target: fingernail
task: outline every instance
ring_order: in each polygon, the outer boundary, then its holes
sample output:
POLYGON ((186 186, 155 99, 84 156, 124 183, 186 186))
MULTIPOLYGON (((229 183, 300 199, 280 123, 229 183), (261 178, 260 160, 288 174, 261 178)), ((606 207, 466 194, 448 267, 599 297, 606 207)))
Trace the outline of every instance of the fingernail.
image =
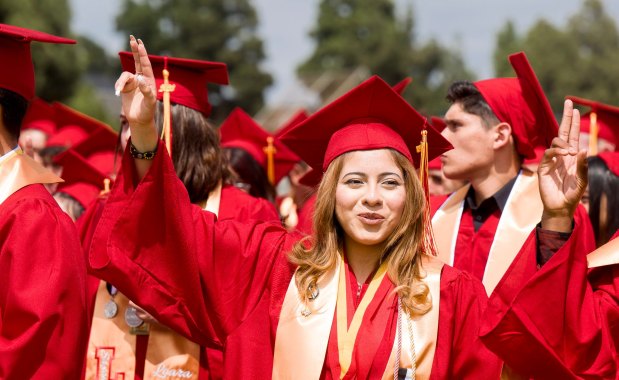
POLYGON ((143 45, 143 43, 141 39, 139 39, 137 40, 139 44, 143 45))
POLYGON ((115 90, 115 96, 118 96, 116 97, 120 96, 120 91, 117 87, 115 90))
POLYGON ((130 40, 135 40, 135 37, 132 35, 130 35, 130 40))

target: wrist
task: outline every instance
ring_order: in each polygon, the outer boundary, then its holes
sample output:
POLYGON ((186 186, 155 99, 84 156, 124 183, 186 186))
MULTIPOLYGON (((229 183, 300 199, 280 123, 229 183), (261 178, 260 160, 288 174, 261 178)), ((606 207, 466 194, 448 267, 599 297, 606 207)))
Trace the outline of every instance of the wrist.
POLYGON ((542 215, 541 222, 541 226, 544 230, 560 232, 564 233, 568 233, 572 231, 573 227, 573 213, 568 210, 562 210, 558 211, 554 210, 544 210, 542 215))
POLYGON ((159 138, 155 128, 154 121, 150 125, 131 125, 131 143, 135 148, 137 150, 141 152, 147 152, 156 150, 158 144, 159 138))

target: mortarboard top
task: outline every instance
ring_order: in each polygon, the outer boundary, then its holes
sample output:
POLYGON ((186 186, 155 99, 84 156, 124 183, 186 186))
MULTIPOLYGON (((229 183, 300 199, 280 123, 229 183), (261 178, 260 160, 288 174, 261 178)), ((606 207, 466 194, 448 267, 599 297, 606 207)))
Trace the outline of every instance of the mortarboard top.
POLYGON ((597 156, 603 160, 608 167, 611 172, 616 176, 619 176, 619 152, 610 152, 606 151, 606 152, 599 153, 597 156))
POLYGON ((274 157, 274 177, 271 183, 276 184, 285 176, 289 173, 292 168, 299 160, 298 156, 296 155, 277 138, 273 137, 260 126, 246 113, 241 109, 237 107, 231 113, 222 124, 220 128, 221 144, 222 148, 239 148, 244 150, 248 153, 265 169, 265 173, 269 173, 268 162, 268 157, 266 151, 269 145, 268 140, 269 138, 273 139, 272 143, 275 150, 274 157))
POLYGON ((590 133, 591 121, 591 114, 596 113, 596 123, 598 128, 597 137, 608 141, 616 146, 616 150, 619 150, 619 107, 617 107, 602 103, 574 96, 567 96, 566 99, 572 100, 575 104, 590 107, 591 111, 584 114, 581 118, 580 133, 590 133))
MULTIPOLYGON (((421 142, 423 129, 427 129, 428 153, 428 161, 453 148, 425 119, 396 92, 378 76, 373 76, 312 115, 305 121, 297 125, 282 136, 282 140, 314 170, 306 176, 319 178, 318 173, 324 172, 333 159, 344 153, 357 150, 368 150, 390 148, 399 152, 409 159, 414 165, 419 166, 420 156, 415 149, 421 142)), ((309 183, 305 177, 304 182, 309 183)))
POLYGON ((558 135, 558 125, 555 116, 537 78, 524 53, 520 52, 509 56, 509 60, 517 75, 517 78, 497 78, 479 81, 474 83, 499 120, 511 124, 512 132, 515 139, 518 153, 526 158, 531 159, 535 157, 534 146, 550 146, 552 139, 558 135))
POLYGON ((50 104, 39 98, 34 98, 29 104, 28 108, 23 120, 21 130, 33 129, 43 131, 48 136, 53 135, 56 129, 55 114, 54 110, 50 104))
MULTIPOLYGON (((206 117, 210 115, 212 107, 208 99, 207 83, 212 83, 226 85, 229 83, 227 67, 225 63, 179 58, 148 55, 154 72, 157 90, 164 83, 163 70, 167 61, 167 69, 169 72, 169 83, 175 85, 174 91, 170 93, 170 102, 180 104, 203 113, 206 117)), ((135 66, 133 56, 131 52, 119 52, 122 67, 124 71, 135 73, 135 66)), ((158 100, 163 100, 163 93, 158 91, 157 96, 158 100)))
POLYGON ((408 87, 413 80, 411 77, 406 77, 406 78, 402 80, 392 87, 395 92, 402 96, 407 87, 408 87))
POLYGON ((30 46, 30 42, 35 41, 47 43, 64 44, 75 44, 75 40, 68 39, 51 35, 46 33, 10 25, 0 24, 0 74, 0 87, 15 92, 30 101, 35 95, 35 78, 30 46))
POLYGON ((55 109, 56 131, 47 141, 47 147, 57 146, 68 147, 75 145, 87 139, 93 133, 101 129, 111 129, 108 125, 58 102, 54 102, 51 106, 55 109))

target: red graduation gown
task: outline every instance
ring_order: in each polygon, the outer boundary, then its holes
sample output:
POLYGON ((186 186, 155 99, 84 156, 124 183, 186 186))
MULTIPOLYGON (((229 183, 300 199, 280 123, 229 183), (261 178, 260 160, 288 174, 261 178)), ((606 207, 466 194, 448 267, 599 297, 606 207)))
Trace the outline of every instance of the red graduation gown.
MULTIPOLYGON (((123 170, 99 223, 106 227, 96 230, 89 256, 89 266, 92 273, 113 283, 127 296, 142 305, 162 322, 202 345, 225 344, 224 377, 228 379, 271 379, 274 347, 279 317, 286 292, 295 270, 285 254, 301 236, 297 234, 288 234, 279 224, 226 221, 215 222, 214 216, 190 204, 187 194, 175 175, 165 149, 161 147, 151 169, 136 188, 133 183, 134 165, 130 156, 126 155, 123 170), (135 219, 153 222, 135 223, 135 219)), ((480 343, 477 333, 485 303, 484 288, 470 276, 445 266, 442 273, 438 340, 432 373, 432 378, 498 378, 500 364, 480 343)), ((386 362, 393 340, 393 322, 387 324, 383 341, 390 348, 375 356, 376 360, 386 362)), ((388 304, 388 297, 375 301, 388 304)), ((384 319, 393 321, 393 315, 384 319)))
POLYGON ((569 239, 538 272, 536 266, 537 238, 535 232, 530 236, 491 297, 484 324, 481 330, 482 341, 517 371, 539 379, 619 378, 617 356, 619 345, 619 265, 611 265, 588 270, 586 255, 595 248, 595 240, 588 227, 588 217, 580 208, 575 217, 575 227, 569 239))
MULTIPOLYGON (((261 198, 256 198, 251 196, 231 185, 224 185, 221 190, 219 209, 217 220, 235 220, 242 221, 253 220, 279 222, 279 216, 274 206, 269 202, 261 198)), ((107 195, 100 197, 89 206, 77 222, 80 238, 85 252, 89 251, 93 237, 108 198, 107 195)), ((212 378, 222 378, 223 362, 222 346, 218 344, 207 347, 201 347, 200 370, 199 378, 203 379, 212 378)), ((92 321, 96 296, 99 285, 100 279, 94 276, 88 275, 88 300, 89 323, 92 321)), ((145 359, 147 344, 147 337, 139 335, 138 339, 136 357, 140 359, 145 359)), ((137 376, 142 375, 139 370, 137 376)))
POLYGON ((81 371, 81 359, 84 354, 88 337, 85 298, 85 265, 74 225, 70 219, 58 206, 47 190, 40 184, 32 184, 16 191, 0 205, 0 379, 78 379, 81 371))

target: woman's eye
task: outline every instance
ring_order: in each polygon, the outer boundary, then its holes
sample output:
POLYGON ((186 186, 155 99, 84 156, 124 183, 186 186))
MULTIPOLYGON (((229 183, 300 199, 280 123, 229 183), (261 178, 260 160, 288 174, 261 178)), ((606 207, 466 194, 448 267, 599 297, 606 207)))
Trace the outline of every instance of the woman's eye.
POLYGON ((363 183, 360 179, 348 179, 345 183, 345 184, 350 185, 359 185, 363 183))
POLYGON ((387 180, 383 182, 384 185, 392 187, 398 186, 401 184, 396 180, 387 180))

